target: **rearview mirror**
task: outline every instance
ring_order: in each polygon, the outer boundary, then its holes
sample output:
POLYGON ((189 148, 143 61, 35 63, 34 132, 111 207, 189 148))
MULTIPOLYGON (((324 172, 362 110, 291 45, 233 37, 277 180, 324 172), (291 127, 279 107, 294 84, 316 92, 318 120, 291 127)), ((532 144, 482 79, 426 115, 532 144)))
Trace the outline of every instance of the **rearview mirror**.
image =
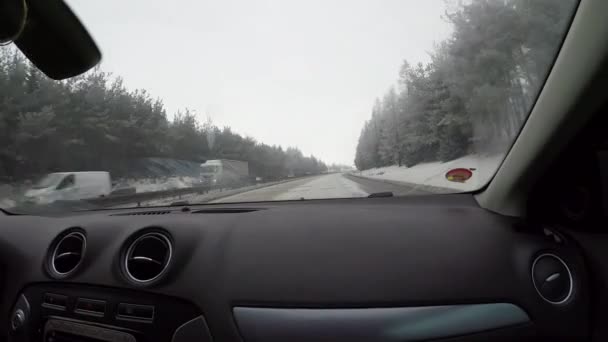
POLYGON ((67 5, 61 0, 0 0, 0 41, 13 41, 16 45, 32 63, 50 78, 58 80, 69 78, 83 73, 95 66, 101 60, 101 54, 96 44, 78 19, 67 5))
POLYGON ((27 17, 27 6, 24 0, 0 0, 0 44, 4 44, 9 43, 19 37, 25 25, 27 17))

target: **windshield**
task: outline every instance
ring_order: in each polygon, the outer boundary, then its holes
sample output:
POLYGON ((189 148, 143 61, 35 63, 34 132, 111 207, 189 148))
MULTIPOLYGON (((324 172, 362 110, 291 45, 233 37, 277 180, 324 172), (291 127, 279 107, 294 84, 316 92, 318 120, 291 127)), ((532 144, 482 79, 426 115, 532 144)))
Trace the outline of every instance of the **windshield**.
POLYGON ((64 175, 60 174, 53 173, 44 176, 37 182, 31 187, 34 189, 41 189, 50 187, 55 186, 60 182, 64 175))
POLYGON ((84 74, 65 81, 54 81, 36 69, 15 46, 0 46, 0 207, 18 212, 24 202, 48 206, 55 200, 65 206, 72 202, 86 202, 88 208, 189 203, 269 201, 442 193, 473 191, 484 186, 491 179, 524 124, 554 62, 578 4, 577 0, 333 0, 242 0, 185 2, 172 7, 158 0, 136 1, 67 1, 102 49, 102 64, 84 74), (84 172, 96 174, 87 187, 79 183, 41 200, 29 190, 55 184, 56 172, 84 172), (202 165, 209 160, 215 160, 223 166, 202 165), (37 183, 32 180, 49 173, 37 183))
POLYGON ((201 166, 201 172, 204 173, 216 173, 219 169, 219 167, 215 165, 205 165, 201 166))

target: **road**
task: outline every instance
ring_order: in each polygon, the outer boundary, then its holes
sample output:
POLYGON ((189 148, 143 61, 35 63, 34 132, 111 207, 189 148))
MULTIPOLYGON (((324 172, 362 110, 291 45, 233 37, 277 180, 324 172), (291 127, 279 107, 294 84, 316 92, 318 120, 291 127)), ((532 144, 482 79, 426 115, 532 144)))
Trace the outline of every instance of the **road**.
MULTIPOLYGON (((253 202, 310 199, 339 198, 366 197, 372 193, 391 192, 396 196, 429 194, 431 189, 425 188, 424 190, 412 185, 399 184, 359 177, 347 174, 335 173, 276 182, 272 185, 264 184, 258 184, 236 189, 210 191, 204 194, 196 193, 187 194, 113 205, 112 208, 128 208, 138 206, 159 206, 170 205, 180 202, 193 204, 206 203, 253 202)), ((40 212, 48 209, 48 212, 58 211, 55 209, 60 207, 60 211, 66 211, 60 206, 67 206, 73 210, 77 208, 83 210, 92 208, 90 203, 83 201, 62 201, 62 203, 57 202, 50 206, 45 205, 31 207, 21 206, 18 212, 40 212)), ((432 193, 445 192, 434 189, 432 193)))
POLYGON ((417 189, 413 186, 401 185, 336 173, 297 179, 292 181, 248 191, 211 201, 215 203, 238 202, 246 202, 276 200, 289 200, 310 199, 333 198, 365 197, 372 193, 387 192, 393 192, 394 196, 428 194, 428 192, 417 189))

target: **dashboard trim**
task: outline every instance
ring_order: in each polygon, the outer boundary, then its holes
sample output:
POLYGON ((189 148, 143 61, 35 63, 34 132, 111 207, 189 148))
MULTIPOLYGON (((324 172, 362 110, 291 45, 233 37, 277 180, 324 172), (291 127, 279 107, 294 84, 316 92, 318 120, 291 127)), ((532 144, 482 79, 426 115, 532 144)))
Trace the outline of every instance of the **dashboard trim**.
MULTIPOLYGON (((590 284, 584 256, 576 243, 557 242, 529 222, 494 214, 478 207, 470 194, 261 203, 255 205, 263 210, 238 215, 216 214, 195 215, 172 208, 174 215, 111 216, 127 209, 66 213, 61 217, 19 216, 0 216, 3 233, 0 239, 0 275, 3 279, 3 299, 0 308, 4 317, 10 318, 20 294, 24 293, 32 304, 31 331, 35 335, 48 315, 78 319, 131 330, 170 342, 176 328, 203 313, 209 334, 217 341, 256 341, 245 338, 243 322, 235 320, 234 307, 336 309, 424 307, 492 303, 511 303, 523 309, 531 322, 506 328, 479 332, 473 336, 455 337, 453 341, 507 341, 538 337, 547 339, 580 340, 589 337, 590 292, 585 290, 590 284), (145 287, 128 280, 122 263, 129 243, 145 232, 164 232, 172 242, 173 256, 164 278, 145 287), (566 305, 556 306, 540 299, 529 276, 533 260, 540 252, 554 252, 566 261, 575 279, 575 292, 566 305), (87 251, 82 266, 69 280, 57 280, 49 270, 47 261, 57 237, 75 228, 87 236, 87 251), (154 323, 118 320, 115 309, 120 302, 156 306, 154 323), (74 300, 80 297, 107 300, 106 317, 83 317, 74 312, 74 300), (46 292, 68 295, 67 309, 63 312, 42 306, 46 292)), ((242 208, 242 204, 211 204, 206 206, 192 206, 192 210, 203 208, 224 209, 242 208)), ((6 323, 0 331, 0 337, 16 335, 6 323)), ((190 325, 181 330, 180 336, 199 331, 190 325)), ((161 260, 156 254, 145 252, 135 254, 161 260)), ((300 340, 312 341, 307 331, 300 340)))
POLYGON ((233 311, 239 330, 246 341, 308 341, 321 339, 335 341, 414 341, 452 337, 529 323, 531 318, 520 307, 509 303, 491 303, 487 304, 451 305, 412 307, 328 309, 280 308, 235 307, 233 311))

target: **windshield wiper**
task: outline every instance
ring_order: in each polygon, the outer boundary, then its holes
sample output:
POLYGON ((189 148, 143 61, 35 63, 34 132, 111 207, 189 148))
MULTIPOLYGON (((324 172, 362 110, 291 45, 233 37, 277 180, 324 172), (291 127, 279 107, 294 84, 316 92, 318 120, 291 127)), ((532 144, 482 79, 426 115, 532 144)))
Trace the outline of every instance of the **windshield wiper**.
POLYGON ((4 213, 4 214, 9 216, 16 215, 21 215, 21 214, 9 211, 3 208, 0 208, 0 212, 4 213))
POLYGON ((380 192, 372 193, 367 196, 367 198, 378 198, 391 197, 395 196, 393 194, 393 192, 388 191, 386 192, 380 192))
POLYGON ((190 205, 190 203, 188 201, 184 200, 180 201, 176 201, 169 204, 169 206, 183 206, 190 205))

